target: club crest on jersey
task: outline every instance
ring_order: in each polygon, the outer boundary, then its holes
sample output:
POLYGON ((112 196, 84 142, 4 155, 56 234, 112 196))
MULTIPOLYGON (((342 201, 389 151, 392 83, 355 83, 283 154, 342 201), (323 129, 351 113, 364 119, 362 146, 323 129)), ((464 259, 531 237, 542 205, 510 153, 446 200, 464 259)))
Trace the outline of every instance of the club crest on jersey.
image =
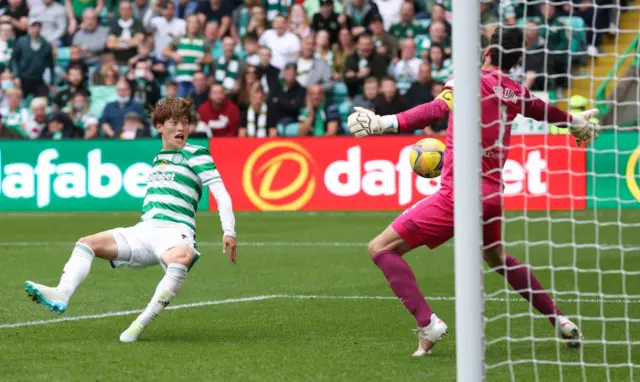
POLYGON ((184 157, 181 153, 178 153, 174 154, 171 160, 173 164, 179 165, 179 164, 183 163, 184 159, 184 157))

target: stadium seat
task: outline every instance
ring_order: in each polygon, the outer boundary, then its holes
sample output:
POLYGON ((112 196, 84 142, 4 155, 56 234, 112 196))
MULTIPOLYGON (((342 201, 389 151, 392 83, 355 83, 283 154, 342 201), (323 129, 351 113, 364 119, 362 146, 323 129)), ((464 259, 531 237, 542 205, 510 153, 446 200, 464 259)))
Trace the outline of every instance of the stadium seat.
POLYGON ((90 86, 89 90, 91 93, 91 107, 90 112, 96 116, 101 116, 105 106, 108 103, 116 100, 116 86, 90 86))
POLYGON ((66 68, 71 60, 70 55, 70 48, 68 47, 58 47, 57 50, 56 62, 56 66, 60 67, 61 68, 66 68))
POLYGON ((349 135, 348 124, 348 117, 351 111, 352 107, 352 103, 350 100, 346 99, 344 101, 339 104, 338 105, 338 109, 340 116, 340 126, 343 133, 349 135))
POLYGON ((330 99, 332 104, 338 104, 343 102, 348 96, 348 90, 346 84, 342 82, 336 82, 333 87, 330 99))
POLYGON ((292 122, 294 123, 284 124, 279 124, 276 126, 278 131, 279 136, 286 136, 291 137, 298 136, 298 133, 300 124, 297 122, 292 122))

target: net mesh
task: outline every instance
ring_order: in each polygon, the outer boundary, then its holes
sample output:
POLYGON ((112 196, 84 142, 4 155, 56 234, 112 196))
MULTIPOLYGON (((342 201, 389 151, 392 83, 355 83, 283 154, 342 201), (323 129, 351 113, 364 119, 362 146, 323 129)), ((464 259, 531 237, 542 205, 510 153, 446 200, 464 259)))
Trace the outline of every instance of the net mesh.
MULTIPOLYGON (((638 79, 638 37, 640 33, 640 1, 595 1, 527 1, 525 5, 510 1, 500 1, 500 23, 516 21, 526 33, 523 64, 510 72, 511 77, 530 86, 537 96, 572 112, 595 107, 600 110, 599 121, 606 130, 595 144, 586 149, 576 147, 571 135, 561 134, 565 130, 519 117, 512 127, 511 153, 503 171, 505 210, 502 240, 508 254, 529 265, 562 312, 580 327, 584 335, 583 347, 571 350, 558 338, 555 328, 501 277, 489 269, 485 268, 485 368, 487 380, 570 380, 623 381, 640 379, 640 209, 640 200, 638 116, 640 112, 640 87, 638 79), (545 18, 548 3, 554 5, 557 15, 545 18), (513 196, 522 190, 524 197, 513 196)), ((481 34, 489 35, 492 27, 480 25, 481 34)))

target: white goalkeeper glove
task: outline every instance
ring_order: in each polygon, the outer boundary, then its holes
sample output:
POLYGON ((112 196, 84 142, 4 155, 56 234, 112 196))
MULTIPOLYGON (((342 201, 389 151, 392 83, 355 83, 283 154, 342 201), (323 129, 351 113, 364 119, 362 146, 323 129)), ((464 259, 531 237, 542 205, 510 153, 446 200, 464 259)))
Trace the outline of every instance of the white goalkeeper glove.
POLYGON ((573 120, 569 127, 569 131, 576 139, 577 146, 581 146, 582 142, 585 142, 585 146, 589 144, 591 140, 598 139, 598 134, 602 127, 597 123, 589 121, 600 113, 598 109, 590 109, 573 115, 573 120))
POLYGON ((380 135, 389 132, 398 132, 398 121, 395 115, 380 116, 369 110, 359 107, 354 107, 355 112, 349 115, 348 120, 348 128, 351 134, 358 138, 364 137, 370 135, 380 135))

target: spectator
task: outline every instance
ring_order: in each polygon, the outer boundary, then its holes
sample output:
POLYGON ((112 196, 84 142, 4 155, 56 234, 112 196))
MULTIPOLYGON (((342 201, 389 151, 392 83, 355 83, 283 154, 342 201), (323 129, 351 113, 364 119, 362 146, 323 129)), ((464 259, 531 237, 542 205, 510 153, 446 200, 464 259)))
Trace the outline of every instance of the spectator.
POLYGON ((10 24, 5 22, 6 23, 0 23, 0 72, 3 72, 8 69, 12 54, 13 46, 15 42, 13 29, 10 24))
MULTIPOLYGON (((85 61, 82 57, 82 50, 80 46, 74 45, 70 47, 70 60, 66 68, 68 72, 68 69, 73 66, 80 69, 82 74, 82 79, 85 84, 87 84, 89 72, 89 67, 85 61)), ((68 80, 68 74, 63 75, 65 80, 68 80)))
POLYGON ((76 128, 68 116, 60 112, 55 112, 48 117, 45 127, 40 134, 40 139, 51 140, 71 139, 80 136, 81 132, 76 128))
POLYGON ((164 83, 170 74, 167 70, 166 64, 166 60, 159 59, 151 55, 152 49, 151 45, 148 41, 139 45, 138 50, 138 54, 129 60, 129 69, 134 68, 138 61, 142 61, 147 62, 150 67, 153 74, 156 79, 159 83, 164 83))
POLYGON ((193 74, 198 71, 202 70, 202 65, 207 65, 211 63, 211 48, 209 43, 199 34, 200 26, 197 16, 192 15, 187 18, 187 35, 174 39, 165 49, 164 56, 168 58, 172 58, 176 65, 176 80, 178 84, 178 97, 186 97, 193 89, 193 74))
POLYGON ((333 87, 332 75, 330 67, 322 60, 314 57, 314 46, 315 40, 313 36, 309 36, 302 41, 302 46, 301 55, 297 62, 297 82, 301 85, 306 88, 314 84, 320 84, 326 92, 330 92, 333 87))
POLYGON ((25 123, 25 130, 31 139, 35 139, 39 137, 42 131, 45 129, 47 120, 47 99, 43 97, 39 97, 37 98, 33 98, 30 105, 31 109, 28 118, 25 123))
POLYGON ((372 111, 375 107, 375 101, 379 93, 379 81, 374 77, 370 77, 365 80, 364 86, 364 90, 363 94, 359 94, 355 96, 351 104, 352 108, 351 112, 354 112, 353 108, 357 107, 361 107, 372 111))
POLYGON ((210 21, 217 21, 219 24, 219 39, 226 35, 230 32, 231 22, 231 10, 220 0, 207 0, 200 2, 196 13, 198 14, 200 21, 200 25, 204 25, 210 21))
MULTIPOLYGON (((69 117, 78 130, 82 131, 84 139, 92 139, 98 137, 98 118, 91 113, 89 99, 86 94, 82 92, 78 92, 73 96, 71 109, 68 113, 69 117)), ((32 110, 33 108, 33 101, 32 103, 32 110)))
POLYGON ((54 104, 58 110, 65 109, 72 98, 76 93, 81 92, 90 95, 89 89, 86 89, 81 66, 73 65, 68 68, 68 79, 65 89, 58 92, 54 99, 54 104))
POLYGON ((4 70, 0 75, 0 108, 6 108, 8 104, 7 92, 14 87, 14 79, 12 73, 8 70, 4 70))
POLYGON ((248 28, 251 18, 251 10, 255 0, 244 0, 242 5, 238 6, 232 13, 231 18, 232 19, 231 26, 231 35, 234 40, 238 41, 243 40, 248 32, 248 28))
POLYGON ((544 20, 543 37, 546 41, 547 57, 550 63, 550 69, 552 77, 555 78, 555 87, 567 88, 568 80, 569 71, 568 67, 569 61, 569 41, 567 37, 568 30, 570 27, 561 22, 558 17, 556 6, 548 3, 542 3, 539 7, 541 13, 544 20))
POLYGON ((0 109, 1 121, 3 127, 18 133, 23 137, 29 138, 30 136, 25 129, 25 124, 29 118, 28 110, 22 106, 23 98, 23 92, 19 89, 14 88, 9 90, 6 92, 7 102, 7 107, 0 109))
POLYGON ((333 54, 330 43, 329 34, 326 30, 319 30, 315 35, 315 50, 314 57, 319 59, 323 61, 328 65, 331 70, 333 70, 333 54))
POLYGON ((525 40, 526 48, 522 62, 510 71, 509 76, 516 81, 523 83, 526 88, 532 90, 544 90, 546 87, 546 73, 550 72, 545 66, 545 51, 544 42, 538 34, 539 28, 535 21, 530 21, 526 23, 525 32, 525 40))
POLYGON ((499 23, 498 17, 496 15, 492 6, 494 0, 480 0, 480 25, 485 26, 499 23))
POLYGON ((259 50, 260 61, 258 69, 260 76, 262 85, 264 90, 268 93, 275 90, 279 86, 280 78, 279 80, 280 71, 275 67, 271 64, 271 52, 269 48, 263 47, 259 50))
POLYGON ((214 61, 221 57, 223 53, 222 48, 222 41, 219 35, 219 23, 216 21, 209 21, 205 26, 203 38, 209 43, 211 56, 214 61))
POLYGON ((431 13, 430 24, 427 29, 427 33, 430 33, 430 25, 436 22, 442 22, 445 26, 445 31, 447 36, 452 36, 452 30, 451 25, 446 19, 446 10, 443 4, 439 3, 434 3, 431 7, 431 13))
POLYGON ((241 119, 238 137, 250 137, 263 138, 268 136, 273 137, 278 135, 275 118, 272 107, 268 107, 266 100, 266 95, 263 88, 258 84, 254 84, 250 91, 250 103, 245 112, 241 113, 241 119))
POLYGON ((21 87, 24 96, 33 95, 37 97, 48 97, 50 91, 42 78, 47 67, 50 71, 50 80, 53 85, 55 82, 55 64, 51 45, 40 36, 41 28, 41 23, 36 20, 30 20, 29 34, 18 39, 13 49, 10 67, 11 67, 15 78, 16 86, 21 87))
POLYGON ((165 58, 162 54, 167 45, 169 45, 174 38, 182 36, 186 33, 186 22, 182 19, 175 17, 175 7, 174 3, 170 1, 160 7, 163 16, 152 17, 147 28, 154 34, 154 56, 164 62, 165 58))
POLYGON ((238 107, 241 115, 244 115, 251 101, 251 94, 250 96, 251 89, 253 89, 255 85, 260 83, 260 81, 257 68, 253 66, 247 66, 243 71, 238 82, 238 91, 230 97, 233 101, 238 107))
POLYGON ((152 8, 150 5, 148 0, 135 0, 130 4, 132 5, 133 17, 134 19, 144 23, 145 19, 153 12, 152 8))
POLYGON ((297 74, 296 70, 297 66, 295 63, 289 63, 285 68, 283 72, 283 81, 274 89, 270 90, 271 99, 270 101, 275 113, 277 123, 285 125, 297 122, 299 113, 305 102, 306 92, 305 88, 300 85, 296 80, 297 74))
POLYGON ((208 99, 209 95, 209 87, 207 83, 207 78, 203 72, 200 71, 193 74, 193 83, 194 87, 193 91, 189 93, 188 97, 192 100, 195 107, 197 108, 208 99))
POLYGON ((82 15, 82 23, 79 30, 75 34, 73 37, 72 44, 82 48, 83 58, 88 65, 95 65, 99 63, 101 53, 105 50, 109 31, 107 27, 99 25, 98 20, 98 13, 93 8, 86 8, 82 15))
POLYGON ((433 100, 432 93, 432 79, 431 75, 432 71, 431 65, 426 61, 422 61, 419 66, 418 81, 413 82, 405 94, 405 99, 411 108, 433 100))
POLYGON ((4 13, 0 17, 0 22, 5 23, 9 23, 12 27, 16 38, 26 35, 28 29, 29 17, 28 19, 29 9, 25 0, 8 0, 4 13))
POLYGON ((437 81, 445 83, 453 74, 453 69, 452 65, 451 60, 445 58, 445 53, 443 47, 437 44, 433 44, 428 51, 428 61, 430 62, 432 69, 432 78, 437 81))
POLYGON ((291 6, 289 13, 289 30, 293 33, 297 35, 301 40, 311 35, 312 31, 307 15, 304 9, 301 4, 295 4, 291 6))
POLYGON ((354 40, 348 28, 342 28, 339 33, 339 42, 333 50, 333 77, 335 81, 342 81, 346 60, 348 57, 356 52, 354 40))
POLYGON ((258 36, 260 36, 268 29, 268 25, 264 8, 260 6, 254 6, 251 10, 251 18, 247 27, 247 33, 254 33, 258 36))
POLYGON ((266 14, 268 22, 272 23, 278 15, 286 16, 288 13, 288 11, 294 1, 292 0, 261 0, 261 4, 263 9, 265 9, 266 14))
POLYGON ((96 70, 93 74, 92 83, 97 86, 111 86, 115 85, 119 79, 119 70, 114 57, 113 53, 105 53, 102 57, 102 62, 99 70, 96 70))
POLYGON ((423 35, 427 34, 426 30, 422 26, 419 21, 415 20, 415 11, 413 3, 407 1, 402 4, 400 10, 400 21, 391 26, 389 32, 394 35, 397 40, 407 39, 412 39, 419 35, 423 35))
POLYGON ((168 98, 176 98, 178 93, 178 86, 176 81, 171 80, 167 82, 165 86, 165 97, 168 98))
POLYGON ((336 105, 329 105, 325 97, 325 91, 320 85, 316 84, 310 86, 307 94, 306 105, 300 116, 299 136, 337 136, 340 122, 340 114, 336 105))
POLYGON ((357 52, 346 58, 344 76, 350 97, 354 97, 358 93, 362 91, 362 86, 366 78, 370 76, 380 79, 387 74, 387 64, 384 58, 375 52, 373 42, 371 36, 365 33, 360 35, 358 39, 357 52))
POLYGON ((372 0, 377 3, 380 15, 383 19, 384 26, 385 30, 389 30, 392 25, 400 21, 400 10, 403 4, 407 2, 407 0, 372 0))
POLYGON ((366 27, 370 24, 370 18, 376 14, 380 14, 378 7, 372 0, 354 0, 345 7, 344 12, 352 21, 352 26, 351 31, 353 36, 357 36, 366 31, 366 27))
POLYGON ((444 49, 444 53, 448 58, 451 54, 451 44, 450 37, 446 31, 446 27, 445 23, 440 21, 436 21, 431 23, 429 30, 429 34, 426 39, 423 39, 421 44, 419 53, 425 58, 430 47, 435 44, 439 45, 444 49))
POLYGON ((381 80, 381 94, 376 99, 374 103, 374 109, 376 114, 383 115, 390 115, 400 113, 409 109, 410 107, 408 103, 397 91, 396 81, 391 77, 386 76, 381 80))
POLYGON ((214 84, 211 88, 209 96, 209 100, 200 105, 198 109, 200 116, 200 123, 197 131, 206 133, 208 137, 234 137, 238 136, 239 122, 240 116, 238 108, 232 101, 226 98, 224 88, 219 84, 214 84))
POLYGON ((133 11, 131 3, 127 1, 122 1, 119 5, 119 11, 120 17, 115 24, 111 26, 107 40, 106 47, 113 51, 116 59, 119 65, 126 65, 129 59, 136 55, 138 47, 143 41, 144 37, 144 30, 141 23, 133 18, 133 11))
POLYGON ((255 66, 259 65, 260 60, 259 55, 259 51, 258 36, 253 33, 250 33, 245 35, 244 39, 242 40, 242 44, 245 56, 244 60, 247 65, 251 65, 255 66))
POLYGON ((118 138, 121 134, 124 123, 124 118, 127 113, 131 111, 138 113, 141 117, 145 115, 143 107, 140 103, 131 100, 131 89, 129 83, 126 79, 122 78, 116 83, 117 100, 106 105, 100 118, 99 123, 103 135, 108 138, 118 138))
MULTIPOLYGON (((64 6, 65 6, 68 23, 67 31, 69 36, 73 36, 78 30, 80 24, 84 23, 85 12, 90 9, 94 12, 96 16, 101 13, 104 7, 104 0, 92 0, 88 1, 84 0, 64 0, 64 6)), ((106 39, 106 33, 105 35, 105 41, 106 39)))
MULTIPOLYGON (((444 119, 430 126, 425 127, 423 130, 423 135, 436 136, 446 136, 448 127, 448 121, 449 117, 448 116, 444 119)), ((444 87, 444 83, 436 81, 432 83, 432 91, 431 98, 434 99, 441 93, 444 87)))
POLYGON ((405 94, 413 82, 417 81, 419 77, 419 71, 421 60, 416 57, 416 45, 415 40, 407 38, 407 39, 402 40, 401 59, 390 67, 390 73, 396 81, 400 94, 405 94))
POLYGON ((353 27, 351 18, 345 14, 337 14, 334 10, 334 5, 333 0, 320 0, 320 11, 313 16, 311 27, 315 32, 326 31, 329 33, 329 40, 331 45, 336 44, 338 41, 339 33, 342 25, 349 30, 353 27))
POLYGON ((266 30, 260 37, 260 44, 267 47, 271 50, 272 58, 271 64, 278 69, 282 70, 287 63, 291 62, 295 62, 298 58, 301 47, 300 40, 298 36, 288 31, 287 21, 284 16, 279 15, 274 18, 273 25, 273 29, 266 30))
POLYGON ((136 102, 144 106, 144 110, 152 110, 161 98, 161 90, 151 70, 150 63, 142 60, 137 62, 127 75, 127 79, 132 90, 132 99, 136 102))
POLYGON ((393 62, 397 61, 398 55, 398 42, 392 34, 385 32, 382 17, 379 15, 374 15, 371 19, 369 26, 369 28, 372 34, 372 38, 377 52, 380 56, 384 57, 388 65, 393 62))
POLYGON ((60 40, 65 34, 67 30, 67 21, 66 12, 64 6, 53 0, 42 0, 41 5, 33 5, 29 12, 29 19, 37 20, 41 22, 42 26, 42 35, 45 40, 54 45, 60 45, 60 40))
POLYGON ((199 5, 199 1, 195 0, 179 0, 174 3, 176 6, 175 13, 176 11, 177 18, 186 20, 188 16, 196 13, 199 5))
POLYGON ((235 93, 237 90, 237 76, 241 69, 241 62, 235 54, 235 43, 231 37, 225 37, 222 44, 223 54, 216 62, 215 65, 214 77, 216 82, 222 85, 226 93, 235 93))
POLYGON ((148 127, 145 123, 143 117, 137 113, 132 111, 130 111, 125 114, 123 127, 120 135, 120 139, 127 140, 131 140, 141 138, 149 138, 151 135, 148 127))

